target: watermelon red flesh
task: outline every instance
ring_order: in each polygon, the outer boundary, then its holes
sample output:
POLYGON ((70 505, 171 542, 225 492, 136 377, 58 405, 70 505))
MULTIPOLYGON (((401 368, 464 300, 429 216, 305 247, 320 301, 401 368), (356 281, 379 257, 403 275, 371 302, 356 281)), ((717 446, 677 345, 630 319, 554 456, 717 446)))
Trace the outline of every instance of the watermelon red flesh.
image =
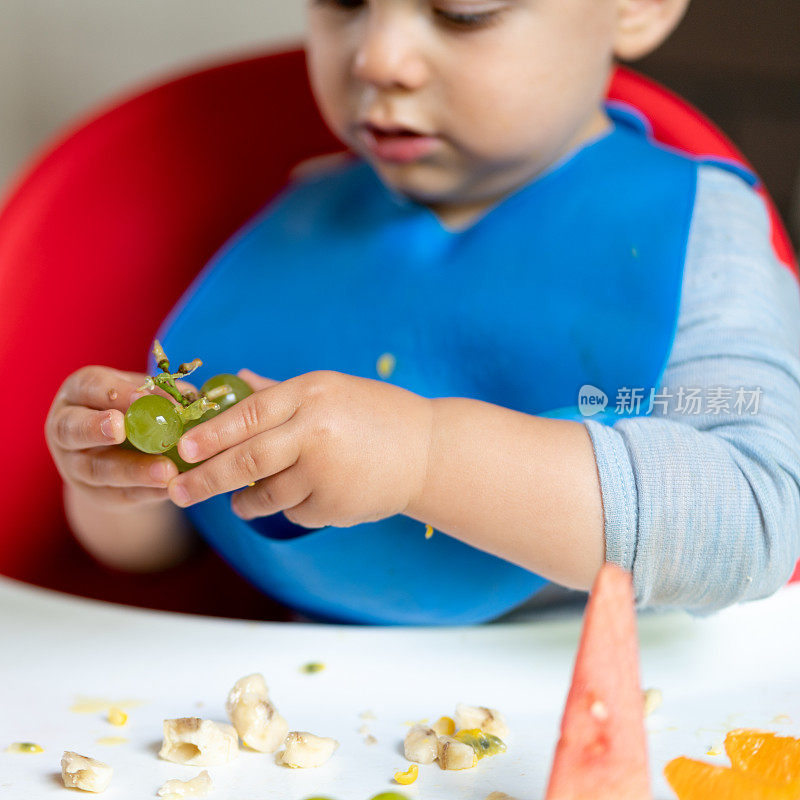
POLYGON ((596 578, 585 613, 583 628, 572 681, 561 724, 561 736, 557 746, 545 800, 651 800, 642 694, 639 675, 638 645, 634 600, 631 575, 613 564, 605 564, 596 578))

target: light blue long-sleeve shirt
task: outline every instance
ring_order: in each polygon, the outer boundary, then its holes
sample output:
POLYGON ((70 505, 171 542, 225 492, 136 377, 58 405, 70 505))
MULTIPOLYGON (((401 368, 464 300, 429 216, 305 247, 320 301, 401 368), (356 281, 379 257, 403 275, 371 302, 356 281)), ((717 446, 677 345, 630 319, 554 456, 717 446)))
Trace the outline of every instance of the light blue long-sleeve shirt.
POLYGON ((659 394, 663 402, 648 416, 622 420, 610 427, 588 418, 585 422, 594 446, 604 506, 606 559, 632 572, 637 601, 641 606, 678 607, 703 615, 733 603, 768 596, 787 581, 800 554, 800 295, 794 274, 773 255, 767 211, 761 198, 739 178, 716 167, 700 167, 696 208, 691 226, 677 330, 659 394))

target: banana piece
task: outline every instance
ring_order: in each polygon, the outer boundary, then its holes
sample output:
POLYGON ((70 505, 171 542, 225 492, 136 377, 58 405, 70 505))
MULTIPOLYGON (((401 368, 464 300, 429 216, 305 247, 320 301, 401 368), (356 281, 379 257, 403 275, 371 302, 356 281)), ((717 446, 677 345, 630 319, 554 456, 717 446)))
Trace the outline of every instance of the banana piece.
POLYGON ((226 763, 236 758, 239 753, 237 731, 230 725, 197 718, 181 718, 163 721, 164 740, 159 755, 162 759, 189 766, 213 766, 226 763))
POLYGON ((456 731, 455 721, 451 718, 446 716, 442 716, 432 726, 433 730, 439 735, 453 735, 456 731))
POLYGON ((457 730, 477 728, 504 740, 508 737, 509 732, 503 716, 499 711, 485 707, 473 707, 458 703, 456 710, 455 721, 457 730))
POLYGON ((204 797, 208 794, 212 787, 212 781, 208 772, 205 769, 194 778, 186 781, 175 779, 166 781, 157 791, 157 795, 162 798, 204 797))
POLYGON ((230 691, 226 703, 226 710, 238 734, 246 746, 260 752, 270 753, 276 751, 285 739, 288 732, 288 724, 268 698, 268 689, 261 674, 254 674, 240 679, 230 691))
POLYGON ((307 768, 320 766, 328 761, 338 746, 338 742, 331 738, 319 737, 308 732, 290 732, 285 738, 285 750, 280 753, 277 758, 277 763, 293 768, 307 768))
POLYGON ((405 758, 411 761, 423 764, 430 764, 437 758, 438 750, 438 738, 435 730, 424 725, 416 725, 409 730, 404 741, 405 758))
POLYGON ((62 777, 65 788, 73 788, 96 793, 103 792, 109 786, 113 772, 112 767, 95 759, 80 755, 72 751, 64 751, 61 761, 62 777))
POLYGON ((270 701, 261 699, 250 702, 251 695, 245 695, 234 707, 230 714, 231 721, 245 745, 254 750, 265 753, 275 752, 281 745, 286 738, 289 728, 287 721, 280 715, 270 701))
POLYGON ((252 695, 260 699, 269 699, 269 695, 267 686, 263 677, 260 673, 256 673, 240 678, 229 692, 226 704, 226 710, 230 716, 233 707, 241 700, 244 695, 252 695))
POLYGON ((474 749, 469 745, 461 742, 450 736, 440 736, 438 739, 438 761, 441 768, 447 770, 458 770, 471 768, 476 765, 478 760, 474 749))

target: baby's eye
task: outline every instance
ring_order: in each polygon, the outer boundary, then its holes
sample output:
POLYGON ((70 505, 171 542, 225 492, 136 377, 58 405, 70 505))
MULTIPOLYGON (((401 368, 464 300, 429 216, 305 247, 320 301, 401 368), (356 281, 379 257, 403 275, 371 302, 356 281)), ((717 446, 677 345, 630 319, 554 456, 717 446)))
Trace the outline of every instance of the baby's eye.
POLYGON ((474 12, 461 12, 436 6, 433 10, 436 17, 449 26, 465 30, 483 27, 493 22, 500 13, 500 9, 492 9, 484 11, 474 12))
POLYGON ((313 5, 324 6, 331 6, 331 7, 343 10, 350 10, 358 8, 365 4, 365 0, 311 0, 313 5))

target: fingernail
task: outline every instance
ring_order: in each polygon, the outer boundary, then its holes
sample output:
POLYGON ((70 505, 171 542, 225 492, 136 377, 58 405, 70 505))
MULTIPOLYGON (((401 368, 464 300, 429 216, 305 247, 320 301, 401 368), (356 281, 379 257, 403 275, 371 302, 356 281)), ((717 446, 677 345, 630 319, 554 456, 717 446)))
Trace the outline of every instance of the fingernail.
POLYGON ((116 436, 114 428, 113 418, 113 414, 107 414, 100 423, 101 433, 109 440, 115 440, 116 436))
POLYGON ((181 450, 185 460, 190 461, 196 457, 198 453, 198 445, 191 439, 183 438, 181 442, 181 450))
POLYGON ((150 466, 149 473, 151 478, 157 483, 162 486, 167 486, 167 467, 162 463, 155 463, 150 466))
POLYGON ((180 506, 185 506, 189 504, 190 500, 189 494, 187 490, 182 486, 178 483, 173 490, 175 502, 180 506))

